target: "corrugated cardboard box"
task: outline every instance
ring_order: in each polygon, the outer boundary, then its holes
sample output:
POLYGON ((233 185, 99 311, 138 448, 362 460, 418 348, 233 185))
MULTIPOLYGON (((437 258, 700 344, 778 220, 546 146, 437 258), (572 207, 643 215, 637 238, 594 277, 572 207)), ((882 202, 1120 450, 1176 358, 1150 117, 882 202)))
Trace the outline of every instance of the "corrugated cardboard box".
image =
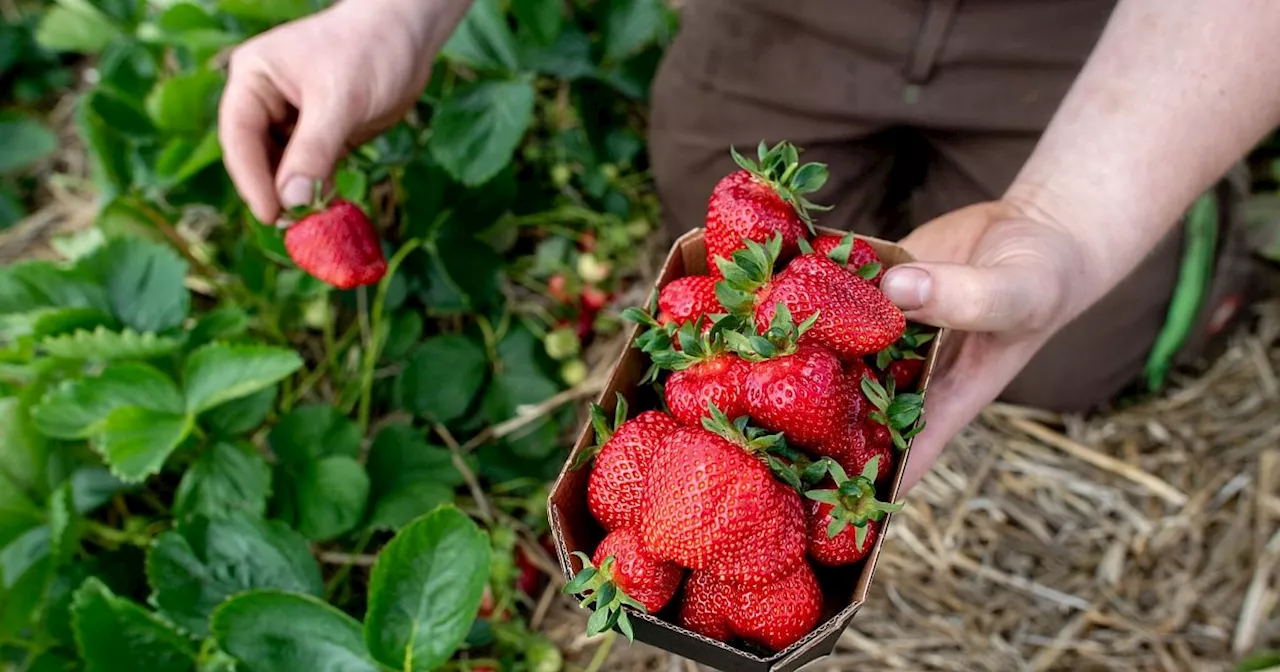
MULTIPOLYGON (((842 632, 865 601, 892 515, 882 520, 883 529, 866 561, 845 568, 814 567, 825 597, 825 612, 815 631, 787 649, 771 655, 757 654, 692 633, 672 623, 675 600, 661 614, 630 613, 636 639, 714 668, 731 672, 789 672, 832 652, 842 632)), ((568 580, 580 569, 580 561, 571 555, 575 550, 591 555, 604 532, 590 514, 585 500, 590 465, 574 471, 567 469, 581 451, 593 444, 594 435, 588 422, 583 429, 549 496, 548 516, 561 565, 568 580)), ((598 403, 605 409, 607 417, 611 417, 618 391, 626 398, 632 417, 643 410, 659 407, 659 400, 651 386, 638 387, 650 363, 646 354, 631 346, 640 329, 636 327, 621 358, 615 365, 598 403)), ((660 287, 682 276, 708 273, 702 229, 696 229, 675 241, 655 286, 660 287)), ((887 267, 913 260, 903 247, 883 240, 862 237, 872 245, 887 267)), ((925 368, 917 391, 923 394, 931 377, 943 332, 939 332, 930 344, 925 368)), ((882 501, 896 501, 906 460, 904 453, 900 457, 888 498, 881 494, 882 501)), ((840 234, 844 232, 819 229, 820 233, 840 234)))

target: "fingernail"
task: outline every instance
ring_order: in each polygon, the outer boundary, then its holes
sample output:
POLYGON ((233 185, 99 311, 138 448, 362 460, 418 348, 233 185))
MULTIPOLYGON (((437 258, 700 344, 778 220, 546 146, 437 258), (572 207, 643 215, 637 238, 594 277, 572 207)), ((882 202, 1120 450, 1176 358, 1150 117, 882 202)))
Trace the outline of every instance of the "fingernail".
POLYGON ((904 267, 887 271, 881 283, 881 288, 885 295, 902 310, 915 310, 921 308, 929 297, 931 290, 931 277, 927 271, 914 267, 904 267))
POLYGON ((303 177, 292 177, 286 181, 280 193, 281 204, 284 209, 288 209, 309 204, 313 195, 312 181, 303 177))

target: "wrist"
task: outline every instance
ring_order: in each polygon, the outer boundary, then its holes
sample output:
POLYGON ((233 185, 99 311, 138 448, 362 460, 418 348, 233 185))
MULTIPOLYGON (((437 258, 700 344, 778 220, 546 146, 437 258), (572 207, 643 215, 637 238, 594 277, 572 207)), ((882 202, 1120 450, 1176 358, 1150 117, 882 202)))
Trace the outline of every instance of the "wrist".
POLYGON ((396 25, 409 32, 418 48, 432 57, 444 44, 466 14, 472 4, 472 0, 343 0, 332 7, 333 11, 343 13, 357 20, 366 20, 375 16, 380 23, 396 25))

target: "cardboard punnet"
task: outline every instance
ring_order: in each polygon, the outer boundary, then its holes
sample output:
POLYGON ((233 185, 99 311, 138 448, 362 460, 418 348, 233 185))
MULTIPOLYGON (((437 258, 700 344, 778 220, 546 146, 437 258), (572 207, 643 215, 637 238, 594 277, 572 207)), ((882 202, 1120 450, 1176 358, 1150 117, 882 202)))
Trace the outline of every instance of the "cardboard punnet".
MULTIPOLYGON (((824 594, 824 612, 815 630, 789 648, 776 653, 754 652, 703 637, 675 625, 672 615, 676 599, 661 613, 652 615, 630 611, 635 639, 719 670, 734 672, 790 672, 832 652, 841 634, 865 600, 892 515, 882 520, 882 531, 868 557, 859 564, 841 568, 814 567, 824 594)), ((570 580, 582 566, 579 560, 571 555, 576 550, 590 556, 605 533, 587 509, 586 493, 590 464, 575 470, 568 469, 579 453, 594 443, 590 423, 586 423, 551 491, 548 503, 549 522, 563 573, 570 580)), ((636 325, 597 402, 611 416, 618 391, 627 401, 632 417, 644 409, 659 408, 659 400, 651 386, 638 386, 649 365, 648 356, 632 346, 640 328, 636 325)), ((655 283, 655 289, 683 276, 708 273, 702 229, 695 229, 676 240, 655 283)), ((914 260, 904 248, 888 241, 858 236, 872 245, 887 267, 914 260)), ((918 392, 925 393, 944 333, 940 329, 930 345, 918 392)), ((906 459, 903 453, 898 462, 887 501, 897 501, 906 459)), ((818 228, 819 233, 845 234, 844 232, 818 228)))

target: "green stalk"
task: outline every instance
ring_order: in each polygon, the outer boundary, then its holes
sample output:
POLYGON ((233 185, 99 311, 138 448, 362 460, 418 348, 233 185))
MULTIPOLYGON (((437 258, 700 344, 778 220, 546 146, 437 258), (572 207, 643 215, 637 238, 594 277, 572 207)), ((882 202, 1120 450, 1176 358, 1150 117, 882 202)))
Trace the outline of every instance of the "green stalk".
POLYGON ((370 413, 371 393, 374 371, 379 353, 381 340, 379 336, 386 296, 389 285, 398 267, 408 254, 414 250, 422 243, 416 238, 405 243, 388 262, 386 273, 379 283, 372 309, 369 341, 365 346, 361 383, 361 395, 359 403, 358 419, 361 435, 364 435, 367 430, 370 413))
POLYGON ((1185 247, 1177 281, 1163 327, 1150 352, 1145 366, 1146 382, 1149 390, 1158 391, 1163 388, 1174 358, 1185 342, 1196 322, 1212 275, 1217 245, 1218 227, 1217 200, 1212 191, 1199 197, 1189 212, 1184 225, 1185 247))

